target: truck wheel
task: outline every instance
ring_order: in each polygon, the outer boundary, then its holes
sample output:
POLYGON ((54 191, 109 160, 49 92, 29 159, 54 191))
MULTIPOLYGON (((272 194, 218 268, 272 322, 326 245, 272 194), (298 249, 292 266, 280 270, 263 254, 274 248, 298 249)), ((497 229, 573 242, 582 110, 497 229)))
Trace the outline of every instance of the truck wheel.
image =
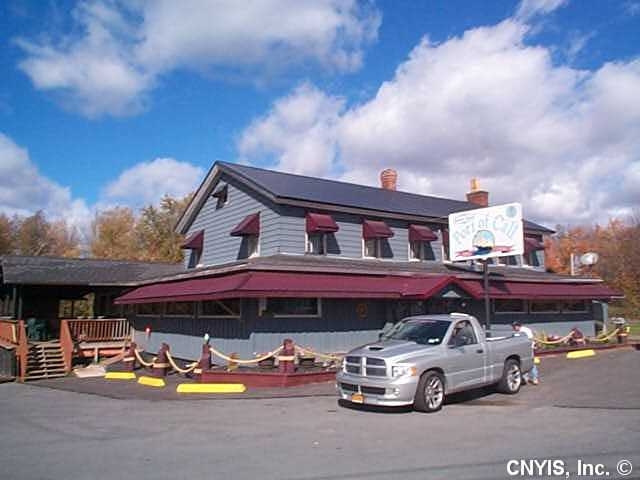
POLYGON ((444 378, 439 372, 433 371, 428 371, 421 376, 414 399, 414 408, 419 411, 430 413, 435 412, 441 409, 444 402, 444 378))
POLYGON ((502 377, 497 385, 497 389, 500 393, 509 394, 514 394, 518 393, 522 384, 522 374, 519 362, 514 359, 508 359, 505 363, 502 377))

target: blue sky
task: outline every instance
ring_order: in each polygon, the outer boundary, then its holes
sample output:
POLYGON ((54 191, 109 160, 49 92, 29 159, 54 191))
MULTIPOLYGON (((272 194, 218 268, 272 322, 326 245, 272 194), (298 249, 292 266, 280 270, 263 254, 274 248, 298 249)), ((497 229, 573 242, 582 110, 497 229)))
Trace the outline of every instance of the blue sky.
POLYGON ((640 1, 558 0, 490 1, 432 0, 360 2, 349 0, 308 1, 272 0, 251 3, 228 1, 7 1, 0 3, 0 176, 0 212, 26 214, 42 208, 52 217, 65 217, 85 231, 96 211, 120 204, 136 207, 155 201, 164 193, 179 195, 194 189, 215 159, 242 162, 299 173, 377 185, 378 171, 391 166, 400 172, 399 189, 462 199, 473 175, 491 192, 491 203, 522 201, 526 216, 545 224, 602 222, 611 216, 626 217, 640 202, 640 1))

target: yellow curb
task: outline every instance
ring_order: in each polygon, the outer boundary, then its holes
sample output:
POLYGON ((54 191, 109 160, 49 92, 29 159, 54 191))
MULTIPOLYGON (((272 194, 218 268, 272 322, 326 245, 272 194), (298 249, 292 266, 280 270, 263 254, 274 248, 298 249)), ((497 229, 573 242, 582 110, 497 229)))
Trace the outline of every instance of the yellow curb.
POLYGON ((105 379, 116 380, 129 380, 136 379, 136 377, 135 373, 131 372, 107 372, 104 377, 105 379))
POLYGON ((536 365, 541 363, 541 361, 539 357, 534 357, 534 364, 536 364, 536 365))
POLYGON ((569 359, 574 359, 595 356, 596 352, 592 349, 586 349, 588 350, 583 350, 575 351, 567 353, 566 358, 569 359))
POLYGON ((143 376, 138 379, 138 383, 144 385, 154 387, 164 387, 165 383, 164 379, 145 376, 143 376))
POLYGON ((179 393, 242 393, 246 391, 246 386, 243 384, 218 384, 196 383, 184 383, 178 385, 176 391, 179 393))

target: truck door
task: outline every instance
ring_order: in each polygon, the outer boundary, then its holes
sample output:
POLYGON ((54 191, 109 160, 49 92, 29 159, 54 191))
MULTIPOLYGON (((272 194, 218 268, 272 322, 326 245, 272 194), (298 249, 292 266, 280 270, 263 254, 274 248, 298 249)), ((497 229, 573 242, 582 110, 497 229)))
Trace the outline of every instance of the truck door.
POLYGON ((485 381, 486 357, 487 353, 483 344, 478 341, 478 336, 469 320, 460 320, 453 326, 452 333, 448 343, 447 353, 449 369, 446 374, 450 390, 457 390, 469 388, 476 385, 482 385, 485 381))

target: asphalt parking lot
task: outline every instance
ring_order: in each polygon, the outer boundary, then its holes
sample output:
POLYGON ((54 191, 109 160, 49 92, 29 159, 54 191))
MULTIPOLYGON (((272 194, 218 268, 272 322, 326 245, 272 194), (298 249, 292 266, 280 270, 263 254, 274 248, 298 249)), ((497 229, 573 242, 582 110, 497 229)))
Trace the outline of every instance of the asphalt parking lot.
MULTIPOLYGON (((339 406, 328 385, 315 386, 316 395, 305 397, 300 389, 294 398, 261 398, 185 401, 121 393, 118 398, 105 397, 96 392, 78 393, 69 390, 68 384, 0 384, 0 462, 3 478, 20 479, 187 478, 265 479, 391 479, 608 478, 640 478, 640 352, 629 349, 598 353, 597 357, 575 360, 544 358, 540 367, 543 381, 539 387, 527 386, 516 396, 505 396, 484 391, 452 397, 440 413, 428 415, 406 410, 352 409, 339 406), (534 475, 512 475, 520 462, 533 459, 562 461, 567 473, 553 477, 544 467, 534 475), (602 463, 609 475, 577 477, 578 462, 602 463), (636 466, 629 477, 617 474, 616 465, 624 458, 636 466)), ((146 388, 132 383, 124 389, 146 388)))

